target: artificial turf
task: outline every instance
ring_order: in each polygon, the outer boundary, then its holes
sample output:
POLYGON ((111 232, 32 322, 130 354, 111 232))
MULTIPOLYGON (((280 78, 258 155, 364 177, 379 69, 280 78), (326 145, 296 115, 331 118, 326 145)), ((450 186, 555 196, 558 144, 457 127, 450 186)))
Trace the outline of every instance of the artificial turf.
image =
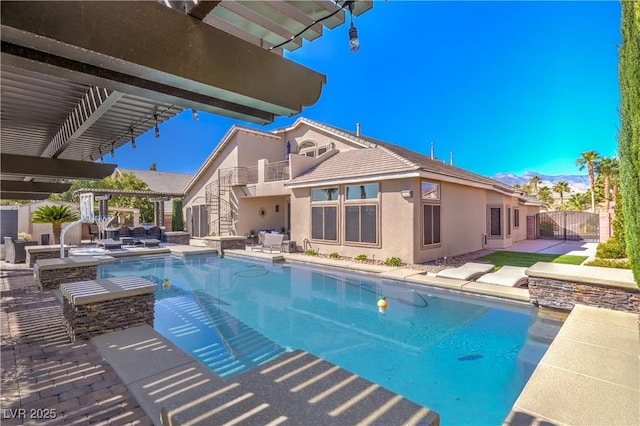
POLYGON ((569 264, 578 265, 588 258, 585 256, 568 255, 552 254, 529 253, 506 251, 498 251, 479 258, 479 260, 483 260, 496 266, 497 267, 501 267, 505 265, 527 267, 531 266, 537 262, 547 262, 569 264))

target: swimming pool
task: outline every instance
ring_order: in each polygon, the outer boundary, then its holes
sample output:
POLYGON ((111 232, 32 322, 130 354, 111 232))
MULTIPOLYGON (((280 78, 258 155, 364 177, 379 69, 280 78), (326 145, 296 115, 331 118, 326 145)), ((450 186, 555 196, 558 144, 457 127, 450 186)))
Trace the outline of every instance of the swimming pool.
POLYGON ((442 424, 501 424, 559 328, 560 322, 537 316, 537 310, 530 306, 498 301, 386 280, 370 275, 295 264, 280 264, 201 255, 184 257, 169 256, 118 260, 100 267, 100 276, 139 275, 157 282, 161 287, 156 294, 155 329, 226 379, 293 349, 302 349, 327 360, 405 397, 440 413, 442 424), (377 302, 380 295, 386 296, 389 305, 384 314, 379 312, 377 302), (169 279, 170 287, 162 286, 165 279, 169 279))

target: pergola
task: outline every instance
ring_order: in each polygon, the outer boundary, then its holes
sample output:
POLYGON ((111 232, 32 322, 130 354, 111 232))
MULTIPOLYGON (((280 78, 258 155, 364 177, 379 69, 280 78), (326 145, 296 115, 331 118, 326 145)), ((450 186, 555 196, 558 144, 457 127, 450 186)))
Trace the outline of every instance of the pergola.
POLYGON ((93 193, 95 198, 99 200, 99 215, 104 216, 108 214, 108 200, 112 197, 116 197, 120 196, 129 197, 150 198, 154 205, 154 223, 158 226, 164 226, 164 201, 174 198, 181 198, 185 195, 181 193, 163 192, 147 190, 129 190, 107 189, 90 189, 84 188, 75 191, 73 194, 78 195, 93 193))
POLYGON ((257 123, 270 123, 277 117, 294 115, 318 100, 326 80, 324 75, 284 58, 281 52, 300 48, 303 39, 310 41, 321 36, 324 28, 334 28, 345 22, 345 6, 351 6, 356 16, 372 8, 372 0, 331 2, 327 0, 299 1, 162 1, 92 1, 88 2, 28 1, 0 2, 2 52, 0 87, 2 109, 1 114, 0 199, 45 199, 51 193, 67 191, 70 186, 59 179, 100 179, 111 174, 117 165, 94 162, 127 143, 135 144, 135 138, 186 109, 200 110, 257 123))

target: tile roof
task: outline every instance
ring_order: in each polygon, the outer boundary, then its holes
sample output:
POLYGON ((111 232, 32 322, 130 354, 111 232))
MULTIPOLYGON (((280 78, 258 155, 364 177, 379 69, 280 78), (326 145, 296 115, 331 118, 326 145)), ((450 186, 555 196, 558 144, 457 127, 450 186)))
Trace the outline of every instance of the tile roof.
MULTIPOLYGON (((297 122, 303 122, 321 128, 338 136, 347 138, 357 143, 367 145, 371 148, 376 148, 393 156, 394 160, 402 162, 407 166, 406 170, 413 170, 418 169, 428 172, 481 184, 488 185, 505 192, 516 193, 515 189, 501 182, 437 160, 395 144, 369 137, 358 135, 353 132, 331 126, 305 118, 300 118, 297 122)), ((366 155, 362 154, 354 154, 344 172, 337 169, 340 174, 333 177, 354 177, 362 175, 369 175, 372 171, 373 165, 369 165, 366 161, 357 160, 358 155, 366 155)), ((315 170, 320 170, 319 165, 294 180, 293 183, 314 181, 315 170)), ((383 174, 387 171, 381 170, 378 174, 383 174)), ((358 149, 353 152, 363 151, 363 149, 358 149)), ((321 178, 325 177, 326 173, 322 174, 321 178)), ((380 153, 378 158, 383 158, 380 153)), ((338 157, 341 153, 334 157, 338 157)))
POLYGON ((188 183, 190 182, 194 175, 190 174, 145 170, 127 169, 120 168, 116 169, 121 173, 131 173, 147 183, 148 187, 152 191, 168 193, 183 193, 188 183))
POLYGON ((354 150, 344 151, 338 153, 312 168, 291 181, 291 183, 301 183, 330 180, 340 178, 376 176, 380 175, 415 171, 417 168, 408 164, 397 156, 378 148, 363 148, 354 150))

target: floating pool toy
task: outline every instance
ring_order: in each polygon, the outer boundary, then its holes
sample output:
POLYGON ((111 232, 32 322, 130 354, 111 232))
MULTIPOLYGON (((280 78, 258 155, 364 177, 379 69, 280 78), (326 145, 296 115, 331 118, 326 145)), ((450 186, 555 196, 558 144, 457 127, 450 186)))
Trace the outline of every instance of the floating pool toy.
POLYGON ((386 310, 388 306, 388 304, 385 296, 380 296, 378 301, 377 304, 378 308, 380 313, 385 313, 386 310))
POLYGON ((164 279, 163 286, 165 288, 169 288, 171 284, 170 283, 169 279, 164 279))

